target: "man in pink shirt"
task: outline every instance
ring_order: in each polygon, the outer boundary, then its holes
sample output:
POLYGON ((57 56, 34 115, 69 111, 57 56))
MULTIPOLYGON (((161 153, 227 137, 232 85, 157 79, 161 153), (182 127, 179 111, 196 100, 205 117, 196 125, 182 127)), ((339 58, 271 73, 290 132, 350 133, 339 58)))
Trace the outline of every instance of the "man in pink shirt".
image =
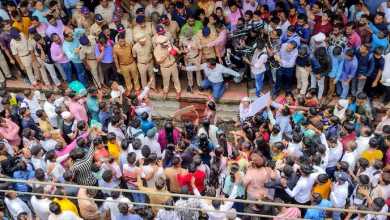
MULTIPOLYGON (((31 19, 31 24, 32 26, 30 27, 35 27, 38 33, 39 34, 43 37, 46 36, 46 30, 48 27, 48 25, 44 22, 40 22, 38 17, 36 16, 32 16, 31 19)), ((48 37, 50 37, 49 35, 48 37)))
POLYGON ((68 95, 69 99, 70 97, 71 99, 69 106, 69 110, 77 121, 82 121, 88 122, 88 119, 86 110, 84 106, 84 100, 80 97, 78 95, 75 91, 71 91, 68 95))
POLYGON ((227 34, 226 29, 223 29, 223 24, 219 22, 217 23, 215 23, 215 27, 218 34, 218 37, 213 41, 207 44, 207 47, 211 47, 218 46, 219 48, 219 63, 222 64, 223 64, 223 60, 222 59, 225 55, 226 50, 225 47, 227 40, 227 34))
POLYGON ((361 45, 361 39, 360 37, 355 30, 356 28, 356 23, 352 21, 350 22, 348 22, 346 26, 346 31, 347 37, 349 41, 349 48, 353 48, 361 45))

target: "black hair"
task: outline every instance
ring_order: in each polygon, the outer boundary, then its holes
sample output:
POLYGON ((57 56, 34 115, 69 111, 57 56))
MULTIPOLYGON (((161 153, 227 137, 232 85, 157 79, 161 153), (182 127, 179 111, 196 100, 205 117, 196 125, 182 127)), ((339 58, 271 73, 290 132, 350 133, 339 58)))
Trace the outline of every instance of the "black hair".
POLYGON ((170 122, 166 122, 164 127, 165 133, 165 138, 168 144, 171 143, 169 144, 174 144, 174 140, 173 131, 174 131, 173 124, 170 122))
POLYGON ((166 145, 168 146, 167 147, 165 153, 164 162, 167 161, 171 161, 171 160, 174 156, 175 145, 170 143, 166 145))
POLYGON ((358 162, 361 167, 366 168, 369 166, 369 161, 367 159, 363 158, 359 158, 358 162))
POLYGON ((210 177, 209 177, 207 185, 210 187, 214 187, 215 189, 219 188, 220 185, 219 180, 220 175, 221 171, 221 166, 217 163, 213 163, 210 168, 211 174, 210 172, 210 177))
POLYGON ((219 138, 218 142, 219 146, 223 149, 223 153, 224 157, 228 157, 228 147, 230 147, 227 140, 226 135, 227 134, 221 133, 219 136, 219 138))
POLYGON ((343 123, 343 128, 349 133, 353 133, 351 132, 355 131, 355 125, 353 123, 346 121, 343 123))
POLYGON ((56 215, 62 214, 60 213, 62 212, 61 209, 60 205, 56 202, 52 201, 54 202, 51 202, 49 206, 49 210, 56 215))
POLYGON ((132 153, 128 153, 127 158, 127 162, 128 160, 129 164, 135 164, 136 162, 136 153, 134 152, 130 152, 132 153))
POLYGON ((268 142, 261 136, 255 138, 256 149, 260 151, 262 155, 263 156, 267 158, 267 159, 271 159, 270 150, 270 148, 268 142))

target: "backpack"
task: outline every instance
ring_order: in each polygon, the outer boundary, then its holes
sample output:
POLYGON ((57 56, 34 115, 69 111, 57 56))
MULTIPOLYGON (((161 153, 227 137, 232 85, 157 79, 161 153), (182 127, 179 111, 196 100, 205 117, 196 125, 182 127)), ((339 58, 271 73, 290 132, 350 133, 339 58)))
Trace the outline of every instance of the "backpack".
POLYGON ((364 115, 367 108, 371 108, 373 120, 375 120, 377 116, 377 115, 374 105, 373 107, 373 103, 368 100, 368 103, 363 106, 363 111, 364 115))
MULTIPOLYGON (((113 45, 114 46, 112 41, 109 39, 107 41, 110 45, 113 49, 113 45)), ((96 44, 98 45, 98 48, 99 52, 102 52, 101 45, 100 43, 96 44)))
POLYGON ((131 128, 133 127, 129 126, 127 130, 126 135, 127 139, 131 142, 129 143, 133 143, 133 142, 137 137, 143 133, 142 131, 137 132, 134 134, 131 133, 131 128))
MULTIPOLYGON (((13 189, 16 191, 23 192, 27 192, 29 188, 28 184, 27 183, 17 182, 15 183, 14 184, 13 189)), ((24 180, 28 180, 28 177, 31 171, 28 170, 24 172, 20 171, 18 171, 22 174, 17 176, 16 175, 16 179, 15 176, 14 174, 14 179, 24 180)))

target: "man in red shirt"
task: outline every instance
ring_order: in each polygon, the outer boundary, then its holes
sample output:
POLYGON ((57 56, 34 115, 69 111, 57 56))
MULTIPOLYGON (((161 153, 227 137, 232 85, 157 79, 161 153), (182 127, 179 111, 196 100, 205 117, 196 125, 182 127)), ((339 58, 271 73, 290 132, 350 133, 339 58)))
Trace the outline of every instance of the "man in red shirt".
POLYGON ((355 125, 350 122, 344 122, 342 126, 341 127, 342 133, 343 131, 344 136, 341 140, 341 142, 343 145, 343 152, 345 152, 346 148, 347 141, 348 142, 352 140, 354 141, 356 140, 355 125))
POLYGON ((195 194, 194 193, 191 183, 191 178, 194 177, 195 177, 195 185, 198 191, 203 195, 204 195, 204 187, 205 189, 204 178, 206 177, 206 173, 202 171, 197 169, 197 167, 194 162, 192 162, 188 165, 188 169, 189 173, 183 177, 179 174, 177 174, 177 176, 178 182, 180 186, 188 185, 189 189, 191 194, 195 194))

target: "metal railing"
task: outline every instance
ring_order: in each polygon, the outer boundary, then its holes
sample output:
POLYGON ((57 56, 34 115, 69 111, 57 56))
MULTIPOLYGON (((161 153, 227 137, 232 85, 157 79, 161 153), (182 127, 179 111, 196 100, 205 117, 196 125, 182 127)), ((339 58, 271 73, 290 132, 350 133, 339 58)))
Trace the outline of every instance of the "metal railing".
MULTIPOLYGON (((70 187, 101 190, 116 191, 131 193, 139 193, 144 194, 177 197, 193 198, 200 199, 217 200, 237 202, 243 203, 264 205, 277 206, 293 207, 307 209, 316 209, 330 211, 346 212, 379 215, 390 216, 390 212, 385 213, 379 212, 356 210, 336 208, 329 208, 323 207, 292 204, 279 203, 259 201, 246 200, 238 199, 234 199, 215 197, 200 196, 181 194, 171 193, 155 192, 136 190, 124 189, 118 188, 98 187, 94 186, 74 185, 58 183, 49 182, 31 181, 26 180, 6 179, 1 178, 0 181, 9 182, 18 182, 30 184, 48 185, 64 187, 70 187)), ((48 197, 59 197, 63 198, 76 199, 90 200, 104 202, 107 201, 103 199, 87 198, 83 198, 67 196, 52 195, 35 193, 29 192, 21 192, 10 190, 0 190, 0 192, 15 192, 19 194, 42 195, 48 197)), ((165 207, 177 209, 181 209, 182 208, 175 206, 170 206, 154 204, 146 203, 141 203, 131 202, 131 204, 140 205, 159 207, 165 207)), ((274 216, 245 213, 237 212, 237 215, 241 215, 273 218, 274 216)), ((206 210, 209 212, 228 213, 232 213, 228 211, 213 210, 206 210)), ((186 209, 192 210, 205 211, 204 209, 183 207, 182 209, 186 209)), ((297 218, 277 217, 283 219, 292 219, 297 220, 303 218, 297 218)), ((110 200, 109 202, 121 203, 125 203, 123 202, 110 200)))

